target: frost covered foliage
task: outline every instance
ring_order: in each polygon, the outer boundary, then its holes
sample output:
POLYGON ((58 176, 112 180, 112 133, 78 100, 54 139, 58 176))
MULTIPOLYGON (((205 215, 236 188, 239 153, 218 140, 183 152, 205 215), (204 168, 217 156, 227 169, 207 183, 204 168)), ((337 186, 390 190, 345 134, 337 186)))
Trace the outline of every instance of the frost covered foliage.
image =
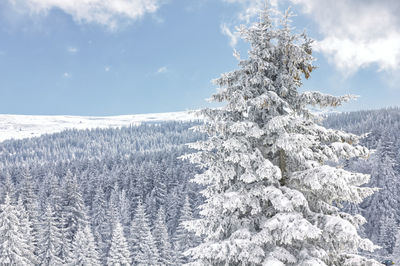
POLYGON ((25 215, 24 210, 11 204, 8 194, 6 194, 4 204, 0 205, 0 265, 35 265, 36 260, 34 255, 31 251, 29 246, 28 239, 24 233, 24 227, 29 225, 23 217, 25 215))
POLYGON ((299 93, 298 89, 302 85, 301 76, 309 77, 314 68, 310 39, 305 34, 299 35, 291 33, 289 12, 284 15, 278 27, 273 23, 269 10, 264 10, 260 16, 260 20, 249 27, 241 26, 240 34, 251 46, 247 59, 239 60, 239 69, 222 75, 213 82, 220 88, 211 100, 227 103, 222 109, 204 109, 199 113, 207 119, 207 123, 195 128, 210 135, 208 139, 190 144, 197 152, 183 156, 204 168, 204 172, 195 176, 194 182, 207 186, 202 192, 206 199, 199 212, 203 218, 186 223, 187 228, 205 237, 203 243, 187 252, 194 260, 202 265, 295 265, 299 266, 314 265, 380 265, 376 262, 356 255, 359 250, 372 250, 376 247, 370 241, 359 236, 357 230, 366 220, 359 215, 352 215, 339 210, 342 202, 358 203, 373 193, 374 189, 359 186, 368 182, 369 175, 344 170, 340 165, 341 161, 354 157, 367 157, 369 153, 367 149, 359 145, 357 136, 336 130, 327 129, 315 123, 314 118, 306 108, 311 104, 321 108, 336 106, 348 100, 352 96, 336 97, 316 92, 299 93))

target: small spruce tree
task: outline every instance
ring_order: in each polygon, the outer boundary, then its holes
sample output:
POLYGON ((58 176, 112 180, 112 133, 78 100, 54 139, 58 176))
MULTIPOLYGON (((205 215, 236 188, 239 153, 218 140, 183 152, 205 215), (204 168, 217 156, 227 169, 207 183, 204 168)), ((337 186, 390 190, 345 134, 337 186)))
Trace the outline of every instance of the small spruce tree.
POLYGON ((70 237, 70 231, 63 213, 61 212, 59 217, 58 224, 60 231, 60 246, 58 250, 57 255, 65 264, 67 264, 73 259, 72 256, 72 241, 70 237))
POLYGON ((94 238, 89 225, 86 225, 84 228, 80 227, 77 232, 75 238, 73 242, 73 252, 72 250, 73 258, 73 265, 80 266, 90 265, 93 266, 101 265, 95 243, 94 238))
POLYGON ((158 263, 159 257, 158 251, 150 228, 148 219, 145 210, 144 206, 140 201, 137 206, 135 216, 132 222, 130 236, 130 245, 132 249, 132 260, 135 265, 154 265, 158 263))
POLYGON ((191 206, 188 195, 185 198, 184 204, 181 210, 177 228, 175 232, 174 239, 174 243, 175 259, 177 264, 183 264, 188 262, 188 256, 183 253, 188 249, 197 246, 201 240, 193 232, 189 231, 185 228, 185 223, 189 222, 193 220, 193 215, 191 206))
POLYGON ((25 257, 28 258, 31 263, 35 265, 39 262, 37 262, 37 257, 35 253, 37 249, 37 241, 38 233, 37 229, 38 224, 36 220, 36 226, 34 227, 31 225, 33 224, 29 217, 29 213, 24 207, 21 199, 19 199, 16 207, 18 211, 18 218, 21 232, 25 241, 27 245, 27 249, 25 252, 25 257))
POLYGON ((158 212, 158 216, 154 226, 153 233, 154 239, 158 250, 159 256, 159 263, 162 265, 172 265, 173 263, 173 258, 174 258, 170 241, 167 228, 166 227, 166 218, 165 213, 163 208, 160 208, 158 212))
POLYGON ((79 227, 85 227, 87 223, 86 211, 86 207, 83 201, 81 190, 77 181, 77 177, 68 170, 64 178, 64 183, 62 197, 62 212, 64 216, 65 222, 65 229, 67 238, 72 242, 79 227))
POLYGON ((61 246, 61 230, 58 224, 57 217, 55 212, 53 208, 49 205, 47 205, 45 214, 40 225, 40 231, 38 243, 39 253, 38 251, 39 261, 40 265, 45 265, 54 266, 63 264, 63 260, 59 256, 59 250, 61 246))
POLYGON ((15 205, 11 204, 9 196, 6 194, 4 202, 0 207, 0 265, 19 265, 24 266, 31 265, 35 265, 35 262, 31 260, 34 256, 28 242, 30 237, 30 236, 24 234, 24 228, 21 222, 20 218, 22 214, 19 212, 24 210, 19 208, 15 205))
POLYGON ((122 225, 118 222, 115 222, 112 234, 111 246, 109 252, 109 254, 107 260, 107 265, 114 266, 126 266, 131 265, 130 253, 129 251, 128 244, 125 238, 123 233, 123 229, 122 225))

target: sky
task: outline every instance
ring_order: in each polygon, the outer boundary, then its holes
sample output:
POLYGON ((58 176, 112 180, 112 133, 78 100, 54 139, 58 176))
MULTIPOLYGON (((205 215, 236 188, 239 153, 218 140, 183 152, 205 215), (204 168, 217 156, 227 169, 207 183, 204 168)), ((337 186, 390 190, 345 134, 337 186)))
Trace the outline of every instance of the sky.
MULTIPOLYGON (((0 8, 0 114, 57 115, 94 115, 99 116, 184 111, 210 106, 206 101, 217 88, 210 82, 222 73, 237 69, 237 62, 232 51, 237 48, 245 58, 247 47, 234 30, 237 25, 251 23, 264 4, 263 0, 34 0, 1 0, 0 8)), ((269 0, 271 5, 283 11, 289 6, 297 16, 293 18, 294 31, 299 33, 305 30, 314 40, 314 52, 316 69, 309 80, 305 81, 301 90, 319 91, 333 95, 354 94, 361 96, 338 110, 347 111, 400 106, 400 16, 400 0, 269 0)))

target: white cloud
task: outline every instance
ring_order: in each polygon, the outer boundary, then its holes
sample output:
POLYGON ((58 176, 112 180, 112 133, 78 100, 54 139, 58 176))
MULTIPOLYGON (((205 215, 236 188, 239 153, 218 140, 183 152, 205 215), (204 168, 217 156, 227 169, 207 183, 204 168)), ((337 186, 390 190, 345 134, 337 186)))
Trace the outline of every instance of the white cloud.
POLYGON ((164 67, 159 68, 157 71, 158 74, 165 73, 169 72, 168 71, 168 70, 167 66, 162 66, 164 67))
POLYGON ((70 78, 71 76, 71 74, 67 72, 64 72, 63 75, 64 78, 70 78))
POLYGON ((68 47, 67 50, 69 53, 74 54, 78 52, 78 48, 74 47, 68 47))
MULTIPOLYGON (((320 52, 326 56, 330 62, 332 62, 339 71, 348 76, 363 68, 371 66, 377 66, 377 70, 386 72, 400 70, 400 15, 400 0, 323 0, 269 0, 270 6, 277 8, 286 8, 289 2, 299 6, 301 12, 306 14, 314 20, 321 35, 321 38, 315 42, 315 50, 320 52)), ((265 0, 221 0, 228 3, 241 5, 242 10, 238 16, 239 20, 247 22, 256 16, 265 3, 265 0)), ((224 23, 221 28, 223 33, 231 38, 231 44, 236 42, 235 37, 224 23)))
POLYGON ((221 31, 222 33, 230 38, 230 43, 231 47, 235 47, 237 43, 239 38, 240 38, 239 34, 236 31, 232 33, 232 32, 229 28, 224 22, 221 26, 221 31))
POLYGON ((325 55, 329 60, 335 64, 336 68, 346 75, 350 75, 358 70, 372 65, 376 65, 379 71, 392 71, 400 68, 400 19, 398 15, 400 11, 400 1, 396 0, 327 0, 323 1, 317 0, 291 0, 292 2, 301 6, 303 12, 309 15, 316 23, 320 32, 322 39, 315 43, 315 49, 325 55))
POLYGON ((26 10, 32 14, 46 14, 54 9, 58 9, 72 16, 75 21, 83 23, 97 23, 108 27, 114 29, 118 26, 121 21, 138 19, 148 13, 155 13, 163 0, 7 0, 14 5, 13 6, 19 10, 26 10))
POLYGON ((110 66, 105 66, 104 68, 105 72, 109 72, 111 70, 110 66))

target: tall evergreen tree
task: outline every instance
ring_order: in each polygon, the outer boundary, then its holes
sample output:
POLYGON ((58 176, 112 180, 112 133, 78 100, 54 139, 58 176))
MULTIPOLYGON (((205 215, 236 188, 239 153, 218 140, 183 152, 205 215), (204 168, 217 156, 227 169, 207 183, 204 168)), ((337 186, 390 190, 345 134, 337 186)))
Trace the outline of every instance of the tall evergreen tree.
POLYGON ((19 215, 18 216, 19 223, 20 225, 20 229, 23 236, 27 245, 27 249, 26 256, 29 260, 32 263, 36 265, 38 263, 37 252, 37 238, 39 235, 38 227, 33 227, 28 212, 24 207, 21 199, 19 199, 16 207, 19 215))
POLYGON ((182 191, 184 191, 184 187, 182 186, 176 185, 175 187, 171 188, 171 190, 168 198, 167 199, 167 204, 168 208, 166 210, 166 222, 169 234, 170 235, 174 235, 175 233, 176 228, 178 227, 178 223, 179 211, 182 206, 183 197, 182 196, 182 191))
POLYGON ((166 198, 167 189, 166 184, 166 179, 165 170, 162 164, 158 163, 157 162, 154 166, 153 172, 154 184, 154 194, 156 202, 156 205, 157 209, 165 202, 166 198))
POLYGON ((120 190, 117 182, 116 181, 111 192, 109 203, 109 211, 111 215, 115 221, 121 221, 120 202, 120 190))
POLYGON ((204 242, 188 252, 203 265, 379 265, 378 263, 357 255, 359 249, 373 250, 374 246, 371 241, 361 238, 356 231, 365 220, 362 216, 346 214, 337 207, 343 202, 359 203, 373 193, 373 189, 359 186, 369 181, 368 175, 346 171, 340 165, 341 160, 359 156, 368 156, 368 150, 358 145, 358 136, 339 131, 327 129, 315 123, 312 115, 306 106, 334 107, 350 99, 350 96, 336 97, 316 92, 299 92, 302 74, 308 79, 314 68, 311 45, 312 41, 304 34, 298 35, 291 33, 289 12, 284 16, 278 26, 274 24, 268 9, 260 13, 260 20, 249 27, 242 26, 240 30, 241 36, 250 43, 248 58, 242 60, 237 52, 240 69, 222 75, 213 82, 220 87, 211 100, 228 103, 223 108, 205 109, 200 112, 208 122, 197 129, 209 135, 207 140, 194 143, 189 146, 199 151, 184 157, 206 168, 204 172, 195 176, 194 182, 208 186, 202 193, 207 199, 201 207, 201 218, 188 224, 189 228, 205 236, 204 242))
POLYGON ((77 232, 74 240, 72 246, 72 251, 73 257, 72 264, 78 266, 84 266, 88 265, 95 266, 101 265, 98 252, 97 251, 93 235, 88 224, 84 228, 80 227, 77 232))
POLYGON ((11 176, 7 171, 5 174, 4 183, 2 186, 2 191, 3 193, 1 195, 0 202, 2 202, 5 200, 5 196, 8 195, 10 198, 11 202, 15 201, 16 196, 16 192, 14 184, 11 178, 11 176))
MULTIPOLYGON (((68 213, 69 207, 66 207, 67 202, 66 201, 66 192, 65 187, 61 187, 58 177, 52 174, 48 177, 50 178, 48 188, 48 196, 47 200, 52 210, 53 208, 54 218, 50 218, 53 222, 56 228, 54 228, 55 235, 59 240, 59 245, 56 250, 56 255, 64 264, 68 264, 72 258, 72 237, 71 228, 68 221, 67 217, 72 217, 68 213)), ((72 174, 67 172, 67 176, 69 179, 72 174)), ((46 227, 46 222, 45 220, 42 226, 46 227)))
POLYGON ((200 243, 200 239, 193 232, 189 231, 185 228, 185 223, 189 222, 193 220, 193 214, 188 195, 187 197, 186 195, 183 207, 182 206, 180 217, 178 221, 178 226, 175 232, 174 239, 174 243, 175 257, 177 264, 183 264, 188 262, 188 257, 183 253, 188 249, 196 246, 200 243))
POLYGON ((68 225, 67 221, 64 216, 64 212, 61 212, 59 220, 60 230, 60 247, 58 250, 57 256, 66 264, 70 263, 72 259, 72 242, 70 228, 68 225))
POLYGON ((128 227, 129 224, 131 220, 130 205, 130 201, 127 196, 126 191, 124 188, 119 194, 119 211, 121 219, 121 222, 124 227, 128 227))
POLYGON ((116 222, 113 229, 112 236, 111 245, 108 256, 107 261, 107 265, 114 266, 124 266, 131 265, 131 261, 130 254, 128 246, 128 244, 125 237, 124 237, 122 225, 118 222, 116 222))
POLYGON ((19 212, 19 208, 12 204, 8 195, 6 195, 4 202, 0 207, 0 265, 19 265, 23 266, 30 265, 35 265, 35 261, 31 261, 34 256, 32 252, 28 242, 29 236, 24 235, 23 228, 20 218, 22 214, 19 212))
POLYGON ((53 174, 49 173, 47 183, 47 204, 50 204, 53 208, 55 212, 60 214, 63 210, 62 193, 60 185, 59 178, 53 174))
POLYGON ((35 186, 35 182, 31 173, 30 172, 29 168, 26 166, 22 168, 20 176, 22 184, 19 195, 19 197, 22 206, 27 214, 27 220, 29 220, 30 225, 30 229, 29 229, 31 237, 30 242, 31 248, 34 253, 37 254, 37 250, 36 250, 39 231, 39 202, 36 191, 35 186))
POLYGON ((105 264, 111 240, 112 229, 111 228, 111 222, 112 218, 107 215, 107 206, 102 186, 101 185, 97 185, 92 205, 91 216, 91 222, 94 232, 94 236, 95 240, 98 245, 101 259, 105 264))
POLYGON ((139 201, 136 211, 135 216, 132 222, 130 234, 130 238, 129 242, 132 249, 132 260, 135 265, 156 265, 159 259, 159 255, 150 229, 149 222, 146 215, 144 205, 139 201))
POLYGON ((51 205, 47 205, 45 213, 41 223, 40 232, 38 243, 39 253, 38 251, 39 261, 39 265, 44 265, 55 266, 63 264, 63 260, 59 257, 59 250, 62 244, 61 241, 61 237, 60 226, 58 225, 58 221, 57 216, 51 205))
POLYGON ((398 227, 396 222, 394 218, 392 217, 387 217, 383 216, 380 225, 379 235, 377 240, 376 243, 382 248, 378 251, 381 255, 385 255, 392 254, 396 243, 396 236, 398 231, 398 227))
POLYGON ((85 227, 87 223, 87 218, 85 213, 86 209, 80 190, 79 184, 78 184, 76 176, 68 170, 64 178, 64 184, 62 198, 62 212, 64 216, 65 222, 65 228, 66 237, 69 238, 69 241, 71 244, 79 227, 85 227))
POLYGON ((158 250, 159 256, 159 263, 162 265, 170 265, 174 264, 174 255, 172 251, 171 241, 170 241, 168 233, 166 226, 166 220, 164 208, 160 208, 158 212, 158 216, 154 226, 153 233, 154 239, 158 250))

